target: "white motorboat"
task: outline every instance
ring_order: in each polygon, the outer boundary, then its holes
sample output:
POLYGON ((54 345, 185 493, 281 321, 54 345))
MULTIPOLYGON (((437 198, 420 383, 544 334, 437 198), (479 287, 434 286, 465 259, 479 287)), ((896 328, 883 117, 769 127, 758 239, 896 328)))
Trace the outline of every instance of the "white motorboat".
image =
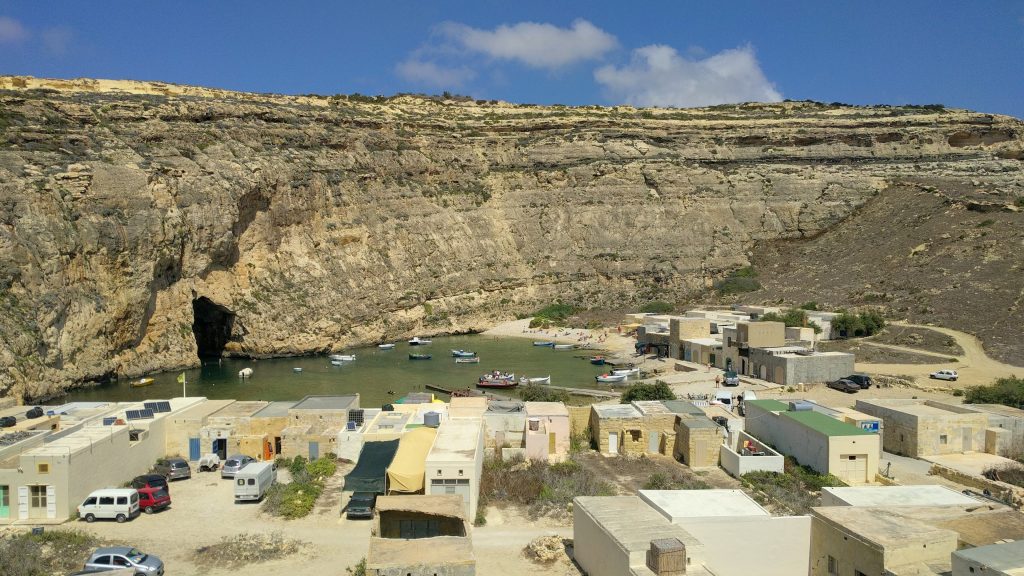
POLYGON ((342 360, 331 360, 331 364, 334 366, 343 366, 348 363, 347 362, 342 360))
POLYGON ((571 350, 575 348, 575 345, 571 344, 555 344, 551 347, 555 350, 571 350))
POLYGON ((294 373, 301 373, 303 370, 303 368, 299 367, 294 367, 293 370, 294 373))
POLYGON ((603 374, 595 377, 596 381, 599 383, 606 383, 611 384, 620 383, 626 380, 626 375, 603 374))
POLYGON ((353 355, 333 354, 328 357, 333 361, 338 361, 345 362, 354 361, 357 356, 353 355))
POLYGON ((389 350, 394 349, 396 345, 393 343, 386 343, 382 344, 379 344, 377 347, 382 350, 389 350))
POLYGON ((640 374, 640 369, 637 367, 631 367, 633 368, 620 369, 616 369, 612 370, 612 375, 623 375, 628 377, 637 376, 640 374))
POLYGON ((412 346, 419 345, 424 345, 431 344, 431 340, 427 339, 422 339, 418 337, 413 337, 412 339, 408 340, 408 344, 412 346))
POLYGON ((549 385, 551 381, 550 375, 545 377, 540 377, 530 378, 524 377, 520 378, 520 384, 523 385, 531 384, 538 385, 549 385))
POLYGON ((238 376, 240 378, 249 378, 251 377, 253 373, 253 369, 249 367, 248 367, 239 371, 238 376))

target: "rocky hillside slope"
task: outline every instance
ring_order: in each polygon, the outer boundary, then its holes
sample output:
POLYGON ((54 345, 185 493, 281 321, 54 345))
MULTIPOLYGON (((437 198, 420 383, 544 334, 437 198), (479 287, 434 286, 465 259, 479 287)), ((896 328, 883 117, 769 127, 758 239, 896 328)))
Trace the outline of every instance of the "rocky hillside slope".
POLYGON ((88 380, 196 365, 200 354, 280 355, 321 351, 419 334, 476 330, 558 299, 594 306, 618 306, 697 294, 728 271, 749 264, 754 246, 819 236, 894 189, 927 178, 988 190, 1005 198, 1021 196, 1024 124, 1012 118, 930 107, 857 107, 800 103, 666 110, 516 106, 495 102, 256 95, 152 83, 0 77, 0 394, 41 397, 88 380))

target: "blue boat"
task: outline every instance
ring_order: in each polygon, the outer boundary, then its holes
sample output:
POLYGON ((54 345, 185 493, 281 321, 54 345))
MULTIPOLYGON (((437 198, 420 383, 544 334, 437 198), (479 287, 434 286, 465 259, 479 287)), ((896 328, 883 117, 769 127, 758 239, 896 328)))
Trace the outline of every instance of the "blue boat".
POLYGON ((532 346, 545 347, 552 347, 556 344, 555 343, 550 341, 534 341, 532 346))
POLYGON ((458 350, 451 350, 451 356, 458 358, 469 358, 477 356, 475 352, 460 349, 458 350))

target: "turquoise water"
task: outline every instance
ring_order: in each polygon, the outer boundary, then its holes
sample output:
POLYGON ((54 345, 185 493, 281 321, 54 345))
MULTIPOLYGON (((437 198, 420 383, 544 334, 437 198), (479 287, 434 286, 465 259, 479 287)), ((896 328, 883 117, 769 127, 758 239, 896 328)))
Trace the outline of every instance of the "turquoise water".
MULTIPOLYGON (((607 367, 590 365, 589 356, 600 353, 593 350, 556 351, 549 348, 532 346, 532 340, 521 338, 502 338, 479 335, 433 337, 433 343, 425 346, 410 346, 402 341, 391 351, 383 351, 373 347, 349 349, 341 353, 356 355, 356 360, 339 367, 331 365, 327 355, 259 360, 227 359, 206 362, 202 368, 186 370, 187 394, 215 399, 262 400, 296 400, 306 395, 332 395, 360 393, 362 407, 377 407, 413 391, 423 391, 426 383, 451 389, 470 388, 484 372, 495 370, 515 372, 516 376, 541 377, 551 375, 553 385, 583 388, 596 388, 594 376, 605 372, 607 367), (477 352, 481 359, 480 364, 455 364, 450 349, 465 349, 477 352), (432 360, 408 360, 409 352, 432 354, 432 360), (250 366, 254 371, 251 378, 243 380, 237 377, 239 370, 250 366), (294 367, 302 367, 302 373, 293 372, 294 367)), ((175 381, 180 372, 151 375, 155 380, 153 385, 133 389, 126 380, 73 391, 59 401, 123 401, 166 398, 182 395, 182 386, 175 381)))

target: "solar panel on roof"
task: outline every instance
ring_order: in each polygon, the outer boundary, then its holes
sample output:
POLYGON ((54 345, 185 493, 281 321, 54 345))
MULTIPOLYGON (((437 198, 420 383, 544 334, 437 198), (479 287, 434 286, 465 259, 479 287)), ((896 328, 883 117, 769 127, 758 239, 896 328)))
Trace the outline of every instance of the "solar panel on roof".
POLYGON ((116 421, 117 417, 104 417, 102 422, 104 426, 108 426, 113 425, 116 421))
POLYGON ((126 414, 126 419, 129 420, 152 419, 154 415, 153 411, 149 409, 145 409, 141 410, 127 410, 125 414, 126 414))
POLYGON ((165 413, 171 411, 170 402, 168 401, 159 401, 155 402, 148 402, 144 403, 144 408, 150 410, 155 413, 165 413))

